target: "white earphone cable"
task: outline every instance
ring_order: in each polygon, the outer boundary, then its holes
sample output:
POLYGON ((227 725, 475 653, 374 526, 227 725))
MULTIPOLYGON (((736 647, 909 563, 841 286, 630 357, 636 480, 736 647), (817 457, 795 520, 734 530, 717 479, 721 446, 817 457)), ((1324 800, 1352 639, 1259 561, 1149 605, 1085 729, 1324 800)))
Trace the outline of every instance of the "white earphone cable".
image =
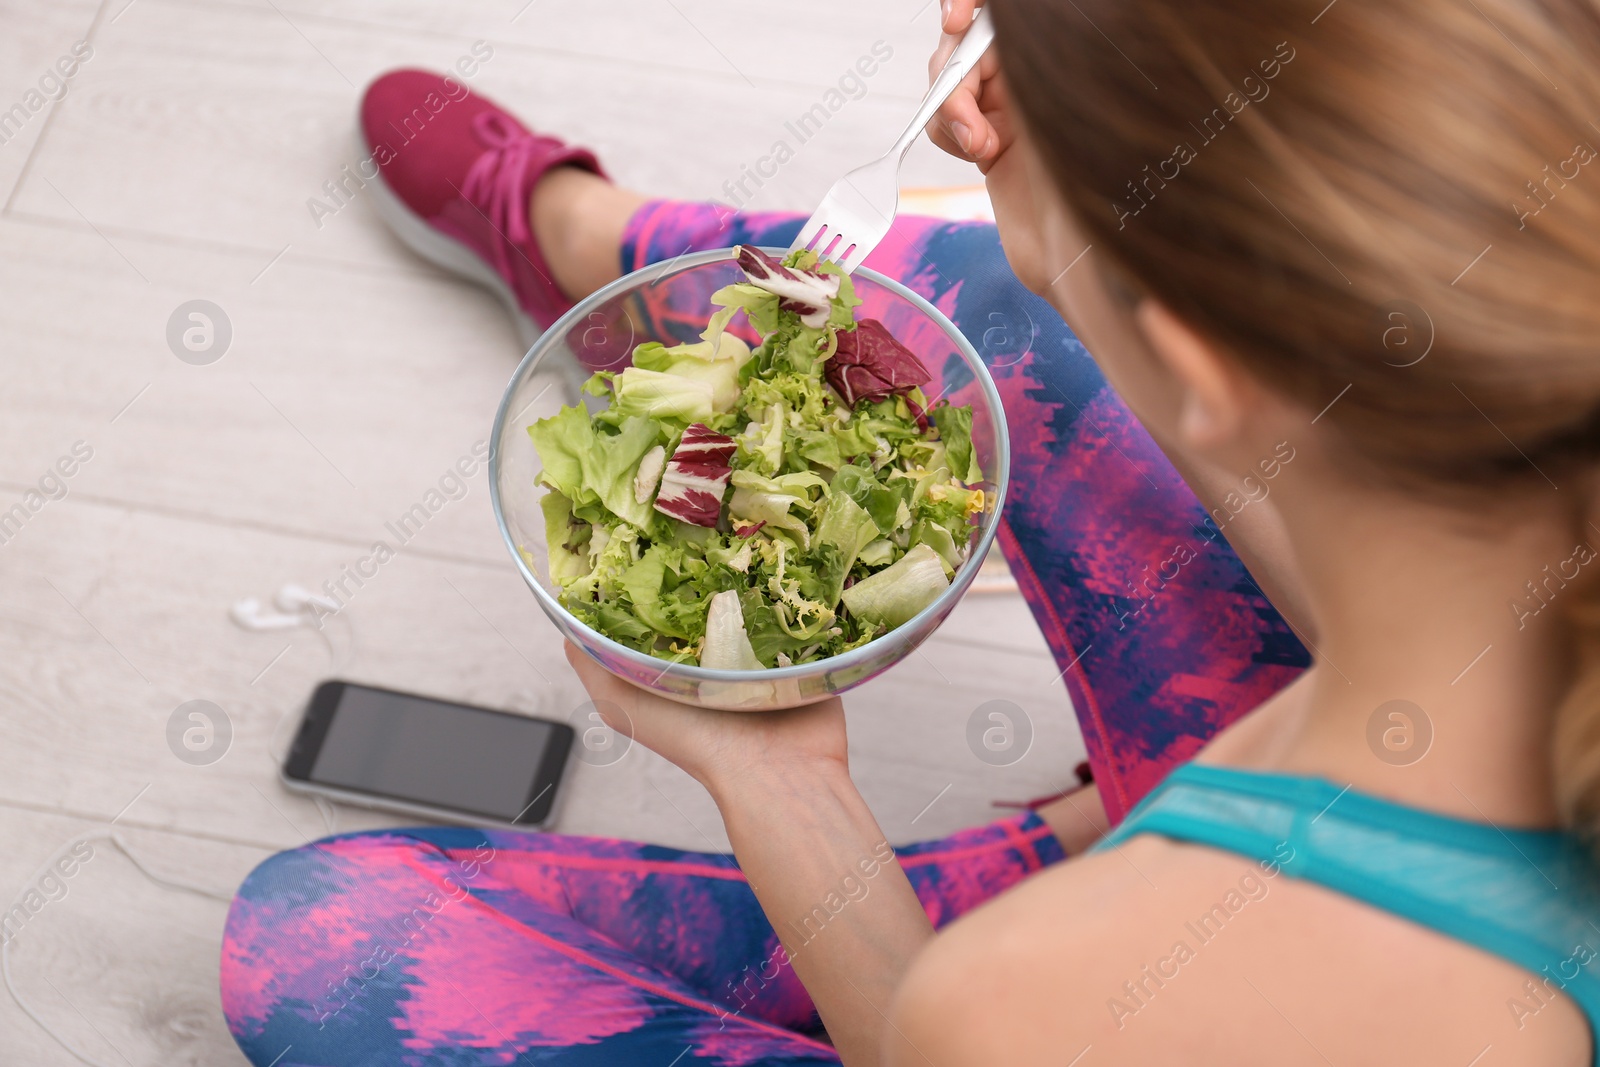
MULTIPOLYGON (((26 887, 12 902, 7 914, 23 905, 28 891, 81 843, 99 840, 108 841, 151 881, 162 887, 189 892, 226 903, 231 901, 231 895, 200 886, 171 880, 154 873, 131 851, 125 841, 113 830, 106 829, 87 832, 74 838, 56 851, 26 883, 26 887)), ((14 985, 9 965, 9 952, 14 936, 0 936, 0 974, 11 997, 20 1009, 64 1049, 87 1067, 108 1067, 88 1056, 51 1028, 21 997, 14 985)))

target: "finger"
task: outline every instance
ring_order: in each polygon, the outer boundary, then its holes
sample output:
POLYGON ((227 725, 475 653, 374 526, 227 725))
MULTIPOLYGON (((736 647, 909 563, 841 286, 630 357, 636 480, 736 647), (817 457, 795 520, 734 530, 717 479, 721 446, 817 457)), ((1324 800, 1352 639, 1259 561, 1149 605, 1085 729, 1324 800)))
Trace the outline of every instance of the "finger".
POLYGON ((998 150, 999 141, 989 116, 982 110, 976 97, 964 87, 958 89, 941 108, 929 125, 928 131, 935 144, 959 158, 982 163, 992 158, 998 150))
POLYGON ((979 103, 983 93, 983 85, 979 72, 975 69, 967 75, 939 108, 929 126, 930 130, 938 128, 950 133, 950 143, 958 148, 957 154, 970 158, 973 148, 981 148, 984 140, 982 136, 967 137, 962 130, 953 129, 958 123, 968 131, 975 131, 974 123, 987 123, 979 103))
POLYGON ((925 130, 931 142, 942 151, 964 160, 969 159, 965 145, 958 140, 947 116, 947 112, 942 108, 929 122, 925 130))
POLYGON ((942 0, 942 14, 941 25, 944 32, 948 34, 961 34, 970 24, 978 4, 973 0, 942 0))
POLYGON ((941 107, 928 127, 931 139, 944 150, 959 157, 981 163, 991 161, 1010 142, 994 130, 990 115, 998 106, 990 100, 990 88, 999 75, 999 62, 991 48, 964 78, 941 107))
MULTIPOLYGON (((942 33, 928 61, 928 74, 930 85, 944 68, 957 47, 965 37, 965 33, 942 33)), ((995 49, 991 46, 981 55, 973 66, 972 71, 977 73, 978 79, 967 78, 964 82, 976 88, 978 82, 993 76, 1000 69, 995 49)))
POLYGON ((928 61, 928 75, 930 84, 948 61, 955 48, 959 43, 960 35, 942 34, 928 61))

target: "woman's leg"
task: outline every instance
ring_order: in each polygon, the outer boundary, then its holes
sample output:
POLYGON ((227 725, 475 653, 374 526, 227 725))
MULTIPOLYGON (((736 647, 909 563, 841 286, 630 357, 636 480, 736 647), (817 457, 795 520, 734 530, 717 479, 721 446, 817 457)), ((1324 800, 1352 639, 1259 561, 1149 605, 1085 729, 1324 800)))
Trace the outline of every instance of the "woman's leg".
MULTIPOLYGON (((523 1062, 564 1066, 606 1063, 838 1064, 779 942, 731 857, 591 838, 449 829, 419 829, 343 836, 272 857, 246 879, 229 915, 222 961, 222 1000, 231 1030, 256 1067, 282 1062, 321 1067, 448 1063, 456 1067, 523 1062)), ((946 923, 1062 855, 1048 827, 1031 815, 900 851, 898 857, 936 927, 946 923)), ((842 871, 838 890, 791 924, 784 939, 796 954, 826 935, 831 918, 872 892, 871 876, 842 871)))
MULTIPOLYGON (((1217 731, 1285 685, 1310 663, 1308 655, 1223 539, 1219 527, 1101 375, 1088 353, 1049 304, 1027 291, 1009 270, 994 226, 903 216, 865 263, 929 298, 961 328, 989 365, 1006 407, 1012 446, 1011 481, 1000 538, 1003 550, 1059 664, 1079 717, 1107 814, 1114 823, 1176 763, 1188 758, 1217 731)), ((745 243, 788 246, 803 220, 791 214, 736 213, 717 205, 657 201, 636 208, 623 231, 619 267, 629 271, 695 250, 745 243)))

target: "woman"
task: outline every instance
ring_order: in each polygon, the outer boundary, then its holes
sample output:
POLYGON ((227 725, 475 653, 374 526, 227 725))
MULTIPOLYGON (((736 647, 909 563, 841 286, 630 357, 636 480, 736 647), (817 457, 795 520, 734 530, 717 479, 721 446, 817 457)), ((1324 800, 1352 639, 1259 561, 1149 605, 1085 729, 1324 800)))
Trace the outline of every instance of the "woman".
MULTIPOLYGON (((1600 725, 1594 601, 1600 435, 1600 180, 1586 172, 1600 137, 1600 9, 1586 0, 1421 0, 1407 5, 993 0, 998 48, 935 122, 935 140, 985 169, 1010 267, 1070 323, 1149 436, 1136 432, 1067 333, 983 263, 985 231, 908 221, 881 259, 973 324, 987 305, 1024 309, 1040 326, 1007 398, 1023 431, 1021 477, 1007 547, 1073 688, 1114 832, 1087 855, 1082 798, 891 857, 849 777, 839 702, 763 716, 710 712, 641 694, 573 655, 592 697, 626 709, 624 729, 698 778, 719 803, 738 862, 616 842, 437 830, 344 837, 268 861, 240 890, 224 951, 224 1007, 255 1063, 690 1063, 1003 1064, 1126 1063, 1592 1063, 1600 1008, 1600 880, 1584 846, 1600 820, 1600 725), (1263 588, 1312 652, 1310 669, 1264 598, 1263 588), (1140 570, 1188 554, 1138 589, 1140 570)), ((634 264, 731 239, 785 244, 795 222, 644 203, 605 183, 592 156, 535 138, 479 100, 427 150, 386 163, 385 180, 410 212, 487 259, 536 322, 634 264)), ((405 93, 380 81, 368 99, 368 137, 405 93)), ((965 26, 973 0, 945 0, 945 30, 965 26)))

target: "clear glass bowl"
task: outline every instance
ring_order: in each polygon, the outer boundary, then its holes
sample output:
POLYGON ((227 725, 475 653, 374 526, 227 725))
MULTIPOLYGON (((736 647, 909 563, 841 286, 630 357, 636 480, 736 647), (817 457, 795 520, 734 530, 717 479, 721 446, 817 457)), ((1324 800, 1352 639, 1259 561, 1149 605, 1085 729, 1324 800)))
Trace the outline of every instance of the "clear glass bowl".
MULTIPOLYGON (((993 381, 971 344, 938 308, 901 284, 865 267, 852 274, 856 294, 863 302, 857 317, 878 319, 921 360, 933 377, 924 392, 974 409, 973 441, 993 504, 975 529, 968 558, 941 596, 907 623, 849 653, 814 662, 759 671, 716 670, 664 661, 615 642, 574 618, 558 601, 559 587, 549 579, 543 516, 538 500, 546 490, 535 481, 541 465, 525 428, 556 411, 563 399, 552 386, 580 363, 592 369, 623 369, 635 345, 656 339, 670 345, 697 340, 713 309, 708 298, 716 289, 743 278, 728 249, 692 253, 633 272, 586 298, 543 334, 522 360, 499 406, 492 433, 489 469, 492 503, 502 535, 535 598, 560 631, 606 669, 634 684, 680 701, 741 710, 771 710, 801 705, 843 692, 878 675, 911 653, 947 616, 970 585, 995 537, 1009 473, 1009 443, 1004 413, 993 381)), ((753 342, 756 338, 740 315, 737 331, 753 342)))

